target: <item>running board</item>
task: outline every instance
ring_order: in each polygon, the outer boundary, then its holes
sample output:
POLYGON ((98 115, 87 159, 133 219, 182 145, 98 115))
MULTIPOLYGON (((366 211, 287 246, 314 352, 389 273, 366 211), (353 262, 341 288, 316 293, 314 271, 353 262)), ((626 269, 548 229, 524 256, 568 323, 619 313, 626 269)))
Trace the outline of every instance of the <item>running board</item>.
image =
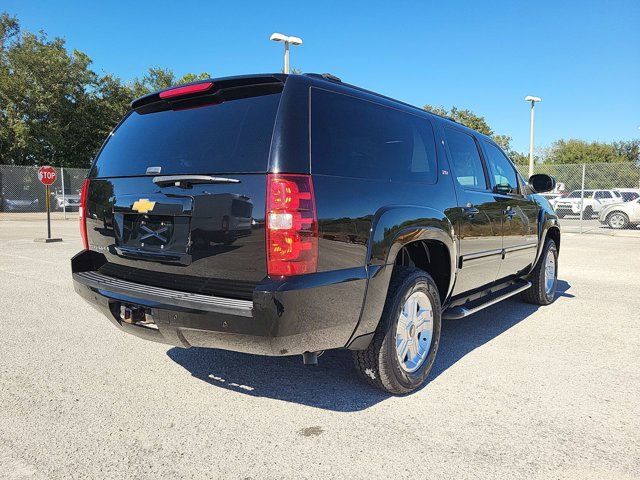
POLYGON ((531 282, 526 282, 523 284, 517 284, 517 287, 502 294, 498 292, 498 296, 489 295, 489 299, 482 303, 478 304, 475 302, 471 302, 471 306, 457 306, 451 307, 445 310, 442 315, 442 318, 447 320, 462 319, 499 302, 515 295, 531 287, 531 282))

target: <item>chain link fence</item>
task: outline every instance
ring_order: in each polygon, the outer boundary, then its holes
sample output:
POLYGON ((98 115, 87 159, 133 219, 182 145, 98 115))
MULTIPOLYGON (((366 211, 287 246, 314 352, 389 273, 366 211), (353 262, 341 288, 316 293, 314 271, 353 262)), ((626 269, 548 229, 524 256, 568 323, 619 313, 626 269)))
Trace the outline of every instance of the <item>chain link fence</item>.
MULTIPOLYGON (((0 165, 0 220, 46 219, 46 188, 38 179, 38 167, 0 165)), ((88 173, 88 169, 68 168, 57 168, 57 178, 55 183, 50 186, 50 206, 53 218, 77 218, 80 196, 80 191, 82 184, 88 173)))
MULTIPOLYGON (((617 230, 640 232, 640 164, 626 163, 546 164, 535 164, 534 173, 544 173, 555 177, 557 184, 555 191, 545 194, 561 220, 562 230, 583 233, 601 232, 606 233, 613 233, 617 230)), ((528 166, 519 165, 518 169, 524 177, 528 178, 528 166)))

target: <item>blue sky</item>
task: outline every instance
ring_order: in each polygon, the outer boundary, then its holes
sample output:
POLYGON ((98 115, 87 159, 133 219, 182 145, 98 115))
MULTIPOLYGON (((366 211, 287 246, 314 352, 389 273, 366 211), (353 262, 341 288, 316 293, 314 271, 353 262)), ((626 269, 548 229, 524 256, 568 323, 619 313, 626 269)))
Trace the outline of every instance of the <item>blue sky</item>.
POLYGON ((4 0, 0 8, 18 16, 25 30, 44 30, 51 36, 65 37, 69 48, 82 50, 94 60, 94 69, 112 72, 126 80, 144 73, 149 66, 168 66, 178 73, 209 71, 214 76, 279 71, 282 65, 281 45, 267 40, 274 30, 302 37, 305 44, 292 50, 292 66, 307 72, 331 72, 346 81, 416 105, 429 104, 467 108, 485 116, 496 132, 513 136, 513 146, 520 151, 528 151, 529 111, 523 97, 529 93, 543 98, 536 110, 536 144, 542 148, 560 137, 607 141, 640 137, 640 0, 522 2, 505 0, 487 1, 346 2, 230 1, 144 1, 113 2, 4 0))

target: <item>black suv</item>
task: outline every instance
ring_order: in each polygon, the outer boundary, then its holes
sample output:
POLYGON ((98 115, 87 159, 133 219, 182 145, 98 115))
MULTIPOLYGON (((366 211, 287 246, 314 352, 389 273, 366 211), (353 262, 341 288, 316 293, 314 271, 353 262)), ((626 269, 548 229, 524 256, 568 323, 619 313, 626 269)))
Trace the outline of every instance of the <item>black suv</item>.
POLYGON ((489 138, 448 119, 340 81, 331 75, 295 75, 267 74, 214 79, 168 89, 134 100, 129 113, 109 136, 95 160, 81 192, 80 227, 85 249, 71 260, 75 290, 105 314, 117 327, 140 337, 182 347, 210 347, 267 355, 303 355, 304 363, 316 363, 319 352, 337 348, 351 349, 362 378, 391 393, 407 393, 422 385, 432 367, 439 344, 442 319, 458 319, 518 293, 528 302, 546 306, 555 299, 560 232, 557 219, 547 201, 534 193, 551 190, 556 182, 546 174, 523 180, 502 150, 489 138))

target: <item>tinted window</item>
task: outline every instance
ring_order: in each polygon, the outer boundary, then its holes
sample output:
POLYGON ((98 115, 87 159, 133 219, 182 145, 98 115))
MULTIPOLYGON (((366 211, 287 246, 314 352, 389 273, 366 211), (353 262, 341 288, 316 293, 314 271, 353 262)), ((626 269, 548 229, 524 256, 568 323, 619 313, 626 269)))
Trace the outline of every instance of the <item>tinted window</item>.
POLYGON ((595 197, 596 199, 607 198, 612 198, 612 196, 610 192, 606 191, 598 191, 597 193, 596 191, 595 197))
POLYGON ((518 191, 518 185, 516 172, 508 159, 499 148, 492 144, 485 142, 483 142, 487 156, 487 161, 494 185, 502 192, 517 193, 518 191))
POLYGON ((487 187, 481 160, 475 141, 472 136, 457 130, 446 128, 445 132, 448 146, 452 161, 452 166, 456 178, 461 185, 476 188, 486 189, 487 187))
POLYGON ((425 118, 403 112, 371 102, 340 94, 313 88, 311 117, 312 133, 312 173, 397 181, 417 181, 427 183, 435 183, 437 176, 437 166, 434 136, 431 123, 425 118))
MULTIPOLYGON (((581 191, 573 191, 566 197, 569 198, 581 198, 581 191)), ((584 194, 584 198, 592 198, 594 193, 593 191, 586 191, 585 189, 584 194)))
POLYGON ((639 197, 640 197, 640 196, 638 193, 632 192, 622 192, 622 194, 621 194, 624 201, 631 201, 639 197))
POLYGON ((133 111, 111 136, 97 160, 92 175, 100 177, 145 175, 147 167, 161 167, 161 174, 203 173, 258 172, 266 171, 273 127, 281 94, 270 94, 261 96, 237 99, 218 104, 211 104, 189 109, 169 110, 143 114, 133 111))

